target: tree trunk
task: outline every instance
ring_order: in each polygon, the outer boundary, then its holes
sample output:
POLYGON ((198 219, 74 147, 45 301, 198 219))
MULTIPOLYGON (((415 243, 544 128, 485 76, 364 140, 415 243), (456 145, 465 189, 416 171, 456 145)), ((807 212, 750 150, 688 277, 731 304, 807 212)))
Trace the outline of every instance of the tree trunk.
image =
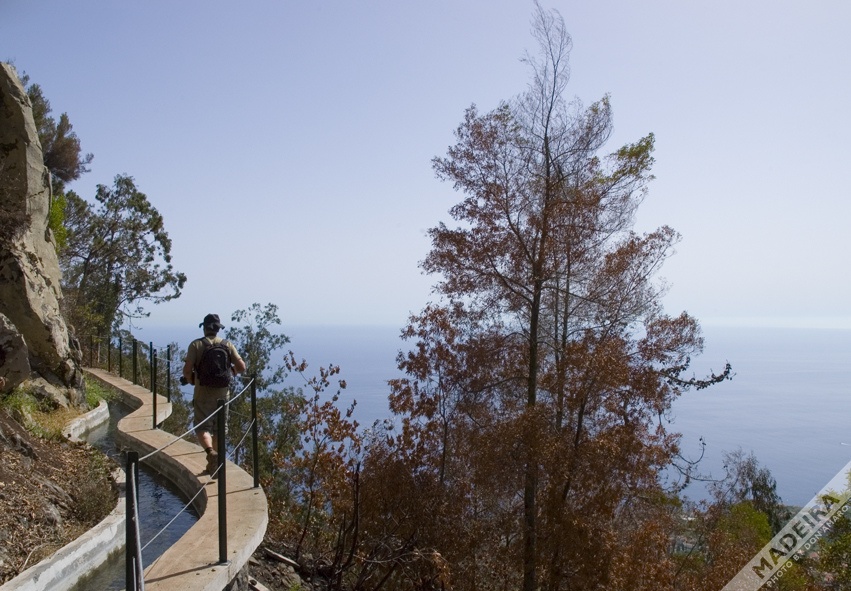
POLYGON ((539 324, 543 282, 540 276, 540 269, 536 269, 533 298, 530 318, 529 351, 529 371, 527 385, 527 423, 524 427, 529 431, 525 435, 527 442, 527 454, 524 478, 524 536, 523 559, 523 591, 537 591, 537 502, 538 464, 537 435, 534 431, 536 421, 534 411, 537 400, 538 347, 539 324))

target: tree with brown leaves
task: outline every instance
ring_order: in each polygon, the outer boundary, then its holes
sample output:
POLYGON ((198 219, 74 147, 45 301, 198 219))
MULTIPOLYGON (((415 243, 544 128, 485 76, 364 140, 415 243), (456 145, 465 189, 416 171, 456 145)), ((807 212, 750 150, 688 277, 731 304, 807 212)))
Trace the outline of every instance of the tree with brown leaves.
POLYGON ((687 376, 691 356, 701 351, 703 343, 697 322, 686 313, 671 318, 661 310, 662 287, 653 279, 679 236, 667 226, 642 236, 631 231, 634 213, 644 197, 651 177, 653 134, 601 156, 613 126, 608 96, 587 107, 565 101, 571 41, 560 15, 537 8, 533 30, 541 53, 527 58, 533 74, 529 91, 485 114, 470 106, 445 157, 432 161, 437 175, 463 193, 464 199, 449 211, 459 225, 431 228, 432 249, 421 266, 440 278, 436 288, 444 299, 413 318, 404 336, 416 340, 416 349, 398 361, 409 377, 392 382, 391 407, 403 420, 390 444, 399 456, 415 456, 420 498, 435 521, 423 532, 432 546, 444 549, 457 589, 521 588, 525 591, 604 588, 657 589, 668 566, 670 499, 659 478, 678 451, 676 434, 668 432, 666 414, 675 398, 689 388, 703 388, 728 377, 730 369, 702 380, 687 376))

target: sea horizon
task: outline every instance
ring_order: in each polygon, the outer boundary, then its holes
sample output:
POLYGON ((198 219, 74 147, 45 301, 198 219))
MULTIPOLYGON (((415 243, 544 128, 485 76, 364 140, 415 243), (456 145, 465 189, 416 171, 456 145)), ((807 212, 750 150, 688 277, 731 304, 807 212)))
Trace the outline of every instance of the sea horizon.
MULTIPOLYGON (((729 360, 735 377, 702 391, 690 391, 674 402, 666 429, 680 433, 682 456, 692 460, 703 454, 699 471, 716 479, 723 475, 723 455, 740 449, 746 454, 753 453, 762 467, 770 469, 784 503, 803 506, 851 459, 851 439, 851 430, 845 426, 851 413, 851 399, 848 395, 851 381, 851 329, 762 326, 730 326, 711 324, 704 326, 705 352, 693 360, 691 369, 698 378, 722 370, 729 360)), ((388 380, 401 375, 396 366, 396 356, 406 345, 399 337, 401 328, 387 325, 283 325, 280 331, 290 337, 290 343, 271 360, 280 363, 287 349, 310 364, 306 376, 314 375, 320 366, 339 365, 347 387, 342 393, 341 402, 358 401, 354 416, 362 429, 391 416, 387 402, 388 380)), ((201 333, 192 323, 178 328, 153 326, 139 329, 137 338, 160 347, 174 341, 183 348, 201 333)), ((706 486, 696 482, 686 489, 685 495, 696 500, 707 498, 706 486)), ((296 376, 290 376, 286 385, 303 385, 296 376)))

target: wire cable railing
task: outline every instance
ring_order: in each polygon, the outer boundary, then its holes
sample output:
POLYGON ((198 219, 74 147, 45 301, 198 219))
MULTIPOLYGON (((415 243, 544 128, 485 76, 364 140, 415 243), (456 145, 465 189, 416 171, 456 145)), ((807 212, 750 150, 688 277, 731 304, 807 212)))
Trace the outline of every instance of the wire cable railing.
POLYGON ((156 346, 151 342, 145 343, 126 333, 106 337, 90 336, 81 338, 79 342, 82 359, 88 362, 88 366, 100 368, 129 380, 135 385, 143 386, 156 394, 164 392, 167 401, 171 402, 174 377, 172 362, 173 348, 171 344, 164 346, 156 346))
MULTIPOLYGON (((220 399, 216 409, 202 420, 194 420, 195 425, 200 425, 217 415, 217 447, 218 461, 216 467, 190 499, 165 526, 158 531, 143 545, 140 539, 140 524, 138 512, 138 467, 140 462, 147 461, 197 431, 192 427, 158 448, 141 457, 135 452, 127 452, 127 518, 126 537, 126 590, 131 591, 144 591, 142 551, 170 527, 182 513, 188 510, 212 480, 217 480, 219 547, 219 563, 227 563, 227 493, 225 462, 235 457, 236 452, 245 444, 248 435, 252 435, 253 467, 254 488, 259 488, 258 429, 256 406, 256 376, 250 376, 237 394, 230 396, 229 388, 225 399, 220 399), (242 436, 231 452, 227 452, 226 429, 228 407, 250 391, 251 405, 251 417, 242 436)), ((147 361, 150 374, 146 384, 140 378, 139 340, 133 339, 125 349, 129 354, 132 371, 132 382, 136 385, 148 386, 152 394, 153 408, 153 429, 158 430, 156 405, 158 381, 166 381, 167 400, 171 401, 171 345, 158 350, 150 343, 147 347, 147 361), (165 362, 166 371, 161 372, 157 366, 160 361, 165 362)), ((112 339, 107 339, 104 357, 102 341, 91 338, 89 342, 89 362, 92 367, 102 367, 105 363, 107 371, 112 373, 112 339)), ((119 336, 117 346, 118 375, 122 378, 125 346, 124 338, 119 336)))
MULTIPOLYGON (((164 450, 190 435, 195 433, 196 428, 192 427, 179 436, 175 436, 171 441, 147 454, 139 459, 140 462, 145 461, 164 450)), ((217 409, 205 418, 205 421, 217 415, 222 409, 217 408, 217 409)))

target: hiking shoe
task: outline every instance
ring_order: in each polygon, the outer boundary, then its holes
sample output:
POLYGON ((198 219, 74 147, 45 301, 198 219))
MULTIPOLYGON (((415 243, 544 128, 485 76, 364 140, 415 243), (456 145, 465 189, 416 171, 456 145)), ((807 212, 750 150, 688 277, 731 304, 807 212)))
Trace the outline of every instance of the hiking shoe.
POLYGON ((218 467, 218 455, 216 451, 211 451, 207 453, 207 457, 206 472, 211 475, 214 475, 218 467))

